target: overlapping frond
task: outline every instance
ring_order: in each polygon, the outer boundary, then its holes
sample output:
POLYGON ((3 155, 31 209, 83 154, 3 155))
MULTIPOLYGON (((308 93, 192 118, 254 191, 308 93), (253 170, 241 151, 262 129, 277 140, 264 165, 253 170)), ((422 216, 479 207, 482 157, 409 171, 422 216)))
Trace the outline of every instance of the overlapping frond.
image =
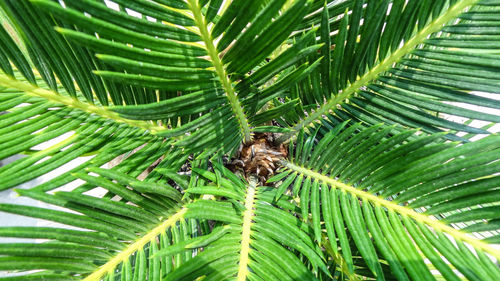
MULTIPOLYGON (((13 75, 10 62, 24 75, 29 82, 37 83, 32 69, 36 69, 45 82, 47 87, 56 92, 63 88, 66 95, 93 103, 97 102, 104 105, 108 105, 108 97, 107 88, 114 87, 91 73, 100 66, 91 52, 85 49, 67 41, 53 29, 53 26, 60 23, 50 16, 35 8, 27 1, 2 1, 1 5, 2 23, 9 22, 0 28, 2 60, 1 68, 6 74, 13 75), (78 89, 81 95, 77 97, 78 89)), ((116 91, 110 91, 109 93, 114 102, 117 97, 120 103, 122 99, 116 91)))
POLYGON ((442 113, 471 119, 498 122, 498 115, 485 112, 484 108, 500 109, 498 99, 479 95, 475 91, 497 94, 499 90, 494 81, 498 79, 497 53, 491 49, 499 37, 492 31, 497 23, 492 17, 482 16, 498 9, 496 2, 482 1, 361 1, 334 1, 320 12, 316 12, 316 24, 322 29, 322 33, 321 42, 332 46, 332 50, 324 47, 320 55, 331 58, 330 63, 317 70, 311 80, 316 82, 305 81, 294 90, 304 101, 320 105, 310 115, 295 124, 295 135, 301 129, 331 113, 344 120, 350 119, 371 124, 399 124, 431 133, 451 130, 447 138, 459 140, 453 133, 460 132, 484 134, 488 131, 442 118, 442 113), (345 13, 339 17, 337 7, 345 9, 345 13))
MULTIPOLYGON (((0 116, 0 128, 2 136, 0 159, 4 159, 19 154, 25 154, 26 156, 0 168, 0 176, 3 180, 0 184, 1 190, 16 186, 62 167, 76 159, 86 159, 82 163, 71 168, 70 172, 57 176, 37 188, 46 191, 57 188, 77 179, 69 173, 79 172, 88 167, 99 167, 118 157, 124 158, 114 169, 129 172, 134 176, 138 176, 151 165, 160 160, 166 154, 172 152, 172 144, 164 139, 147 133, 155 126, 142 121, 138 124, 133 121, 128 123, 123 123, 124 119, 113 113, 98 107, 86 105, 70 98, 58 95, 51 91, 36 87, 13 79, 4 75, 0 75, 1 84, 12 86, 0 89, 0 95, 2 107, 6 112, 0 116), (138 152, 126 157, 124 155, 133 151, 138 152), (71 106, 66 106, 65 101, 71 102, 71 106), (145 127, 140 129, 137 125, 145 127)), ((187 156, 175 159, 167 157, 166 163, 176 163, 177 169, 186 160, 187 156)))
POLYGON ((338 126, 328 133, 317 144, 314 134, 304 141, 301 133, 292 159, 283 161, 284 171, 273 180, 283 180, 278 189, 277 197, 290 188, 293 195, 299 197, 303 216, 310 214, 316 241, 320 244, 325 231, 332 249, 341 253, 351 271, 355 272, 348 236, 352 238, 371 271, 380 280, 384 280, 379 259, 385 259, 398 280, 433 280, 437 272, 431 271, 435 268, 447 280, 460 280, 459 272, 471 280, 496 280, 500 275, 500 271, 487 256, 500 257, 500 252, 489 244, 498 240, 498 227, 495 222, 499 219, 498 204, 499 136, 492 135, 478 141, 461 145, 457 143, 439 141, 443 134, 414 137, 415 131, 407 131, 395 135, 389 134, 391 129, 380 125, 364 128, 358 125, 345 128, 338 126), (423 263, 426 258, 434 265, 423 263))
MULTIPOLYGON (((269 188, 243 182, 225 168, 219 167, 220 177, 203 169, 193 169, 203 180, 193 180, 187 187, 184 202, 180 199, 180 193, 167 184, 140 181, 125 174, 108 169, 92 168, 74 175, 90 184, 98 186, 121 198, 115 201, 107 195, 101 198, 81 193, 85 190, 61 191, 50 194, 37 190, 18 190, 19 194, 65 208, 61 210, 55 210, 18 205, 0 204, 0 211, 43 219, 78 228, 78 230, 65 228, 7 227, 0 228, 0 236, 9 237, 49 239, 43 243, 5 244, 0 246, 1 270, 15 269, 19 271, 40 270, 44 271, 18 277, 33 280, 57 280, 62 278, 88 280, 191 280, 204 276, 210 280, 221 280, 235 278, 239 280, 314 280, 319 276, 329 276, 320 247, 314 244, 310 234, 313 229, 292 215, 296 208, 286 197, 280 201, 274 202, 275 191, 269 188), (309 261, 304 264, 303 257, 309 261)), ((168 170, 158 168, 157 172, 168 174, 168 170)))
POLYGON ((75 173, 74 176, 86 181, 87 187, 98 186, 105 189, 107 193, 102 197, 87 195, 88 188, 77 188, 71 191, 58 191, 50 194, 38 189, 18 190, 19 195, 30 197, 63 208, 53 209, 10 204, 0 204, 0 211, 42 219, 60 224, 55 227, 0 227, 0 236, 37 239, 43 239, 47 242, 33 243, 0 244, 1 261, 0 270, 15 270, 25 274, 15 277, 5 277, 9 280, 112 280, 119 278, 123 280, 145 280, 146 275, 151 280, 157 280, 191 258, 192 252, 175 255, 170 259, 154 257, 155 253, 162 249, 197 235, 200 225, 196 220, 184 219, 186 209, 182 207, 180 192, 165 183, 148 183, 110 169, 90 168, 88 172, 96 173, 97 177, 88 173, 75 173))
MULTIPOLYGON (((192 132, 177 144, 196 152, 210 146, 209 154, 221 149, 225 152, 232 152, 242 140, 248 143, 251 139, 251 127, 269 122, 274 116, 286 113, 297 106, 297 101, 277 101, 277 97, 283 96, 285 90, 306 76, 318 63, 304 64, 292 73, 286 74, 281 73, 299 59, 318 49, 319 44, 303 50, 303 39, 299 39, 299 46, 283 53, 277 52, 279 58, 261 68, 262 63, 284 43, 308 9, 308 1, 300 0, 286 8, 284 0, 250 2, 246 1, 234 1, 222 8, 222 1, 189 1, 185 2, 141 1, 116 1, 118 10, 96 1, 64 1, 64 5, 54 1, 35 0, 25 4, 32 8, 30 3, 57 18, 56 26, 57 36, 84 48, 87 53, 96 54, 92 59, 98 67, 93 71, 101 80, 133 90, 124 93, 129 100, 113 99, 113 104, 120 106, 111 108, 123 117, 138 120, 152 120, 160 122, 165 128, 162 136, 177 136, 192 132), (273 78, 279 80, 273 89, 261 89, 262 85, 273 78), (277 104, 267 113, 264 105, 274 99, 277 104), (247 118, 258 113, 258 118, 247 118), (146 105, 130 106, 138 103, 146 105)), ((108 88, 108 92, 120 92, 123 90, 108 88)), ((315 36, 313 32, 305 37, 315 36)), ((292 120, 299 120, 299 114, 292 120)))
MULTIPOLYGON (((94 52, 88 49, 69 42, 54 30, 55 25, 65 25, 32 5, 27 1, 2 1, 0 15, 2 23, 0 30, 1 41, 0 46, 1 53, 0 68, 3 72, 1 86, 9 89, 27 93, 31 96, 43 98, 48 102, 56 102, 66 107, 77 108, 113 121, 125 122, 134 127, 141 128, 153 133, 164 129, 164 127, 141 121, 126 120, 117 114, 102 107, 111 103, 119 104, 126 103, 131 104, 157 101, 156 94, 151 92, 147 98, 144 91, 135 95, 130 92, 133 88, 104 80, 92 73, 96 69, 106 70, 101 62, 94 56, 94 52)), ((1 108, 5 111, 11 110, 9 106, 1 108)))
MULTIPOLYGON (((252 181, 245 183, 228 170, 218 166, 217 171, 221 177, 205 170, 197 169, 193 171, 210 180, 208 184, 203 186, 196 185, 187 189, 187 194, 198 194, 205 198, 196 200, 187 206, 186 218, 206 219, 217 222, 214 231, 218 232, 224 230, 225 234, 204 248, 202 252, 191 260, 167 276, 165 280, 194 280, 205 275, 205 280, 225 280, 229 279, 244 280, 315 280, 319 276, 329 276, 320 247, 314 244, 309 234, 312 230, 308 225, 303 223, 290 212, 296 209, 295 205, 289 203, 289 199, 277 202, 273 200, 275 191, 269 188, 255 185, 252 181), (309 261, 305 263, 299 257, 304 258, 309 261)), ((158 255, 183 249, 174 246, 171 250, 160 251, 158 255)))

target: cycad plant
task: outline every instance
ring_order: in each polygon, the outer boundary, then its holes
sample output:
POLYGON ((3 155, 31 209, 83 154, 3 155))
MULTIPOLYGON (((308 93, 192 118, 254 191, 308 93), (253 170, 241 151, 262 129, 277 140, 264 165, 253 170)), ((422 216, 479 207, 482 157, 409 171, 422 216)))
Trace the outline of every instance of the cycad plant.
POLYGON ((0 190, 10 189, 49 173, 55 175, 34 187, 16 190, 22 197, 13 204, 0 204, 0 211, 54 222, 53 227, 0 227, 1 237, 17 238, 18 243, 0 243, 0 270, 10 271, 1 280, 459 280, 500 281, 500 252, 494 244, 500 244, 500 137, 487 131, 500 122, 500 101, 500 0, 335 0, 0 0, 0 159, 24 156, 0 168, 0 190), (48 208, 21 205, 24 197, 54 205, 48 208))

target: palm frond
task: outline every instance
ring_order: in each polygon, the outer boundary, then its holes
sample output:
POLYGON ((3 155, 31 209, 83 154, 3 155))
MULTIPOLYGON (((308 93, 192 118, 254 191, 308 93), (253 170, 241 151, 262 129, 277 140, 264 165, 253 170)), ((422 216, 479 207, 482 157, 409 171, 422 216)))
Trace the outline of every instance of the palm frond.
MULTIPOLYGON (((82 99, 94 103, 94 93, 99 103, 105 105, 109 104, 106 89, 113 86, 91 73, 98 68, 99 62, 85 49, 67 41, 53 30, 53 26, 58 23, 54 18, 36 9, 27 1, 3 1, 1 5, 2 11, 11 22, 8 33, 2 26, 1 30, 3 43, 1 47, 6 59, 2 69, 6 69, 8 74, 13 72, 8 70, 10 67, 7 62, 11 61, 31 83, 36 83, 31 67, 36 68, 48 87, 55 92, 60 91, 60 84, 64 87, 66 95, 77 98, 77 87, 83 95, 82 99), (12 36, 19 41, 15 42, 10 38, 12 36), (17 46, 21 44, 21 49, 17 46)), ((114 96, 118 93, 112 93, 110 97, 121 101, 121 97, 114 96)))
MULTIPOLYGON (((294 280, 301 279, 314 280, 320 270, 329 275, 323 260, 321 250, 313 242, 307 234, 311 230, 308 226, 302 223, 288 211, 295 207, 284 199, 280 204, 284 209, 272 206, 274 191, 262 186, 256 186, 252 181, 245 183, 234 176, 217 178, 216 174, 200 169, 193 170, 214 183, 204 186, 194 186, 187 189, 187 193, 202 195, 204 199, 198 199, 187 206, 186 218, 206 219, 224 223, 220 227, 229 229, 225 235, 209 245, 191 261, 167 276, 167 280, 195 279, 204 275, 209 280, 220 280, 234 278, 238 280, 294 280), (310 267, 306 267, 297 256, 298 252, 310 261, 310 267), (215 198, 209 201, 207 196, 215 198)), ((219 167, 218 173, 229 175, 232 173, 223 167, 219 167)), ((170 253, 170 249, 164 251, 170 253)))
MULTIPOLYGON (((319 273, 329 275, 319 247, 315 245, 308 235, 312 230, 289 212, 297 207, 285 200, 277 204, 283 208, 272 206, 275 191, 243 182, 235 177, 217 179, 216 175, 205 170, 194 168, 197 173, 210 182, 199 182, 188 188, 187 194, 193 194, 193 199, 181 203, 179 193, 167 185, 152 185, 115 171, 95 168, 88 170, 101 175, 79 174, 74 175, 90 184, 99 186, 120 197, 117 202, 106 196, 100 198, 83 194, 80 190, 56 192, 52 195, 35 190, 18 190, 19 194, 66 208, 60 211, 19 205, 1 204, 0 209, 5 212, 49 220, 70 226, 86 229, 86 231, 61 228, 10 227, 0 229, 0 236, 50 239, 46 243, 7 244, 0 248, 3 261, 0 269, 32 270, 65 271, 61 276, 82 278, 86 280, 113 280, 119 275, 128 280, 135 276, 152 280, 165 280, 195 279, 201 275, 211 280, 219 280, 231 277, 243 280, 253 275, 264 280, 296 280, 302 278, 313 280, 319 273), (297 255, 306 257, 310 262, 309 266, 304 265, 297 255), (202 226, 209 221, 216 222, 214 227, 202 226), (281 274, 276 275, 265 268, 272 268, 281 274)), ((38 274, 25 276, 31 278, 46 278, 38 274)), ((221 170, 222 174, 232 173, 227 170, 221 170)))
MULTIPOLYGON (((212 3, 193 1, 177 5, 164 3, 160 1, 142 5, 142 1, 120 2, 121 11, 114 10, 101 3, 90 1, 67 1, 64 7, 54 1, 31 1, 35 6, 56 16, 64 23, 55 22, 56 30, 70 41, 88 48, 90 52, 95 53, 100 65, 106 65, 93 71, 107 83, 126 84, 144 89, 127 93, 128 100, 139 100, 145 91, 159 92, 162 99, 166 99, 164 104, 149 100, 144 100, 145 106, 129 106, 134 103, 126 102, 128 106, 121 106, 122 101, 114 104, 121 107, 111 108, 126 118, 159 121, 165 126, 164 135, 169 136, 193 132, 178 144, 196 152, 208 146, 228 152, 234 151, 241 139, 248 143, 251 138, 251 125, 259 125, 269 120, 272 112, 266 118, 248 119, 246 114, 254 114, 261 109, 266 102, 283 94, 284 90, 306 76, 317 64, 305 65, 290 76, 283 77, 283 82, 277 92, 261 92, 257 86, 268 80, 293 63, 293 55, 300 51, 302 57, 315 50, 318 46, 313 46, 307 50, 296 48, 279 56, 280 60, 270 63, 254 76, 245 74, 252 71, 260 64, 279 46, 283 44, 293 30, 297 22, 308 9, 308 1, 302 0, 295 3, 279 15, 285 1, 278 0, 267 2, 263 1, 250 5, 244 1, 234 1, 225 9, 216 9, 222 2, 212 3), (137 18, 127 13, 126 9, 135 9, 144 16, 137 18), (162 95, 163 91, 178 93, 170 97, 162 95), (238 137, 224 133, 239 131, 238 137), (212 27, 210 20, 216 20, 212 27), (190 95, 198 97, 190 100, 190 95), (203 112, 203 119, 198 115, 203 112)), ((283 109, 275 109, 275 112, 283 112, 295 104, 287 103, 283 109)))
MULTIPOLYGON (((53 194, 34 189, 28 190, 18 190, 19 194, 62 207, 62 211, 21 205, 1 204, 0 209, 5 212, 47 220, 65 225, 65 227, 3 227, 0 231, 0 236, 11 237, 49 239, 43 243, 2 244, 0 251, 3 260, 0 269, 5 270, 14 269, 19 271, 46 270, 47 275, 54 274, 55 278, 82 278, 86 280, 100 280, 105 276, 121 276, 127 280, 133 276, 147 275, 146 270, 151 270, 150 276, 151 280, 159 280, 161 274, 165 274, 189 259, 191 255, 183 254, 174 264, 171 259, 150 258, 160 249, 175 243, 179 243, 196 234, 200 225, 194 220, 183 220, 187 209, 182 207, 179 192, 168 185, 152 185, 115 171, 95 168, 90 171, 106 175, 97 177, 84 173, 74 175, 90 184, 105 188, 108 194, 100 198, 84 194, 85 189, 79 188, 72 191, 58 191, 53 194), (111 200, 109 194, 120 197, 120 200, 111 200), (72 230, 69 226, 78 228, 72 230), (130 188, 125 188, 124 183, 130 188)), ((39 272, 31 274, 21 276, 27 280, 54 280, 39 272)))
POLYGON ((497 40, 495 35, 484 30, 496 24, 492 19, 475 16, 496 9, 494 3, 478 1, 441 1, 434 3, 426 1, 392 1, 362 1, 333 1, 328 8, 316 13, 315 20, 322 30, 321 42, 334 46, 333 52, 323 47, 321 56, 331 57, 330 64, 315 72, 316 79, 321 87, 311 87, 311 82, 302 82, 297 94, 305 101, 312 91, 317 97, 313 102, 319 105, 309 116, 294 124, 295 134, 330 113, 343 120, 351 119, 374 125, 383 122, 387 124, 399 124, 412 128, 419 128, 428 133, 447 131, 451 133, 445 137, 455 140, 463 140, 456 136, 456 131, 477 134, 488 134, 486 130, 451 121, 433 113, 438 112, 478 120, 498 122, 498 115, 485 112, 481 107, 498 109, 500 104, 495 98, 483 97, 473 92, 478 91, 496 94, 499 89, 491 81, 497 79, 497 65, 493 62, 498 59, 493 51, 480 42, 493 42, 497 40), (330 17, 329 11, 338 6, 346 10, 340 17, 337 12, 330 17), (338 23, 335 30, 327 23, 332 21, 338 23), (338 31, 329 37, 326 33, 334 30, 338 31), (465 109, 459 103, 470 105, 465 109), (322 16, 324 20, 319 25, 322 16))
MULTIPOLYGON (((347 237, 352 237, 368 267, 377 278, 383 279, 379 258, 385 259, 389 264, 394 275, 400 280, 434 278, 430 267, 424 263, 422 257, 427 258, 446 280, 460 280, 454 269, 471 280, 486 280, 499 276, 500 272, 486 255, 490 255, 498 259, 500 254, 490 243, 497 240, 498 234, 494 226, 474 232, 474 225, 481 226, 498 220, 497 199, 499 136, 492 135, 475 142, 463 144, 439 141, 441 134, 409 138, 415 131, 403 132, 397 135, 388 134, 389 128, 378 126, 364 128, 358 125, 342 129, 340 125, 326 135, 316 144, 314 134, 298 145, 292 158, 283 162, 284 172, 270 181, 283 180, 276 193, 277 198, 290 187, 294 196, 299 196, 304 219, 310 214, 317 243, 322 243, 322 236, 326 232, 330 244, 335 253, 340 252, 346 261, 351 272, 355 272, 351 250, 347 237)), ((297 138, 300 142, 302 134, 297 138)))
MULTIPOLYGON (((2 179, 0 189, 7 189, 31 180, 65 165, 75 159, 84 156, 92 156, 83 163, 71 169, 70 173, 82 171, 88 167, 99 167, 118 157, 135 150, 150 151, 155 153, 142 155, 136 154, 126 158, 116 169, 129 171, 133 169, 139 169, 132 173, 136 177, 166 153, 172 149, 172 145, 161 138, 150 135, 145 128, 153 129, 154 125, 140 122, 136 123, 130 120, 123 123, 123 119, 114 113, 98 107, 88 106, 70 98, 58 95, 51 91, 40 88, 0 75, 1 84, 14 87, 1 89, 3 109, 9 112, 0 116, 0 131, 4 137, 1 146, 0 160, 21 153, 29 155, 0 168, 0 175, 2 179), (142 157, 142 163, 137 162, 137 157, 142 157), (73 105, 68 108, 67 103, 73 105)), ((39 186, 39 190, 51 190, 73 181, 75 177, 68 174, 64 174, 39 186)), ((177 165, 183 165, 183 159, 176 159, 177 165)))

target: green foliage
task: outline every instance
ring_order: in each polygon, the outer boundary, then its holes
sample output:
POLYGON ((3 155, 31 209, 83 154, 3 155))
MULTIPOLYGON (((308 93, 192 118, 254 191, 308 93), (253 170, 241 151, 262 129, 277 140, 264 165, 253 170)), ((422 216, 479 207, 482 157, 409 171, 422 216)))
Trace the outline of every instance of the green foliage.
MULTIPOLYGON (((500 137, 488 130, 500 122, 499 82, 500 0, 254 0, 110 0, 1 0, 0 13, 0 160, 11 162, 0 168, 0 190, 8 190, 53 172, 57 175, 29 189, 15 189, 20 196, 52 205, 48 208, 2 202, 0 211, 58 223, 53 227, 0 226, 0 236, 20 239, 18 243, 0 243, 0 270, 14 272, 0 280, 441 280, 499 280, 500 240, 500 137), (236 157, 261 134, 275 134, 275 146, 288 145, 288 157, 264 167, 274 174, 264 182, 258 173, 229 169, 231 158, 236 157), (445 117, 451 115, 466 120, 457 122, 445 117), (10 161, 16 154, 25 157, 10 161), (56 172, 69 166, 69 172, 56 172)), ((263 162, 276 156, 269 151, 263 162)))

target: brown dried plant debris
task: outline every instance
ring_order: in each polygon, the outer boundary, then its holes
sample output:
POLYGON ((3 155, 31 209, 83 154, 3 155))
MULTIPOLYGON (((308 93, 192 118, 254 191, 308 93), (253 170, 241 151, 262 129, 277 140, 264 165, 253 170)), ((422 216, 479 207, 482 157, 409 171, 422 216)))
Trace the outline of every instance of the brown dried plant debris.
POLYGON ((231 162, 230 167, 233 171, 241 171, 247 179, 249 175, 257 175, 261 181, 261 184, 265 184, 268 178, 273 175, 278 167, 280 160, 281 160, 287 157, 288 153, 286 146, 282 144, 277 146, 273 145, 274 139, 273 133, 257 133, 254 135, 254 139, 250 144, 241 145, 236 158, 231 162))

